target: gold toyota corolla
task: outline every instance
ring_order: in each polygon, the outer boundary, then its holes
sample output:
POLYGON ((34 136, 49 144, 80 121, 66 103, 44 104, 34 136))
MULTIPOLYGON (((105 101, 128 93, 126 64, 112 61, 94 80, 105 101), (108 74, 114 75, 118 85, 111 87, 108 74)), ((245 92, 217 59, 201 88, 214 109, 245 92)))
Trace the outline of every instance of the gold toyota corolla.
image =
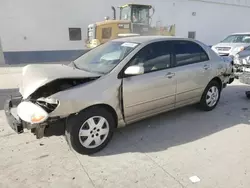
POLYGON ((151 116, 188 105, 198 103, 203 110, 208 111, 215 108, 220 98, 221 90, 229 83, 233 82, 232 66, 231 61, 223 59, 201 42, 189 39, 173 37, 151 36, 138 36, 140 37, 122 38, 108 42, 93 49, 80 57, 68 65, 53 64, 49 65, 28 65, 23 68, 20 89, 21 96, 6 101, 5 112, 10 126, 18 133, 22 133, 24 129, 32 130, 39 139, 43 137, 45 129, 53 122, 63 119, 66 124, 65 132, 68 143, 78 152, 84 154, 92 154, 104 148, 111 139, 115 128, 121 127, 151 116))

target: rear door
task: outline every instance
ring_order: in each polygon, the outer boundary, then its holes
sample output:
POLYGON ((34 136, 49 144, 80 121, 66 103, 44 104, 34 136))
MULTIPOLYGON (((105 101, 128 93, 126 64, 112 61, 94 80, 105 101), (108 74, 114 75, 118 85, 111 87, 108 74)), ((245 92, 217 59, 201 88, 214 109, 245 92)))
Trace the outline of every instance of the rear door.
POLYGON ((174 108, 175 100, 176 83, 175 74, 171 70, 173 56, 172 51, 172 42, 155 42, 144 47, 134 56, 126 67, 133 65, 137 65, 141 64, 144 68, 144 74, 140 75, 132 76, 123 78, 123 99, 125 119, 128 124, 139 119, 153 115, 174 108))
POLYGON ((209 60, 209 56, 201 46, 195 42, 182 40, 175 41, 173 46, 174 52, 174 71, 176 74, 177 85, 176 96, 176 107, 178 107, 193 103, 199 101, 203 91, 207 85, 211 78, 210 79, 212 69, 211 68, 211 63, 209 60))

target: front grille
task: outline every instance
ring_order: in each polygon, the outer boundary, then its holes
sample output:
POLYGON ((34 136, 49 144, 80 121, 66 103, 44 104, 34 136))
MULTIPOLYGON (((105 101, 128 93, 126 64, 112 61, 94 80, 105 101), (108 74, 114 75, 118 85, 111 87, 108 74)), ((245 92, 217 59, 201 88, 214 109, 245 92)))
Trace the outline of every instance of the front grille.
POLYGON ((217 47, 215 48, 219 51, 228 51, 232 48, 230 47, 217 47))

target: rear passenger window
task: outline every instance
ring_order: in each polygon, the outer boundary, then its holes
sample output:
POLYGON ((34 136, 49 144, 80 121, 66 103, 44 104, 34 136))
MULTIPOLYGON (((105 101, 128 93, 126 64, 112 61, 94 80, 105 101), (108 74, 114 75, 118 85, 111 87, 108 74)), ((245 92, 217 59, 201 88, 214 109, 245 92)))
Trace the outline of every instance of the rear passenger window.
POLYGON ((144 67, 144 73, 146 73, 154 71, 166 69, 170 67, 171 65, 171 44, 167 42, 156 42, 146 46, 137 53, 131 60, 129 66, 134 65, 140 65, 144 67))
POLYGON ((201 62, 209 60, 207 53, 197 44, 189 41, 178 41, 180 42, 175 42, 174 47, 176 62, 176 66, 180 66, 189 64, 201 62))

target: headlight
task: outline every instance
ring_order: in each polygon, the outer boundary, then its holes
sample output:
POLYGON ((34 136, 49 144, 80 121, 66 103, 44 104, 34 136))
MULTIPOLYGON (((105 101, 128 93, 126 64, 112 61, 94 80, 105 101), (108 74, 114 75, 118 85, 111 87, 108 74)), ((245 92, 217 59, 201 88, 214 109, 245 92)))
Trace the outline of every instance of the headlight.
POLYGON ((211 46, 213 47, 211 49, 216 53, 218 53, 217 48, 216 50, 215 46, 211 46))
POLYGON ((239 52, 243 51, 244 49, 244 47, 237 47, 233 50, 238 53, 239 52))
POLYGON ((32 124, 36 124, 41 123, 47 120, 48 116, 48 113, 43 109, 39 106, 31 102, 24 101, 19 104, 17 108, 17 113, 20 118, 24 121, 32 124))

